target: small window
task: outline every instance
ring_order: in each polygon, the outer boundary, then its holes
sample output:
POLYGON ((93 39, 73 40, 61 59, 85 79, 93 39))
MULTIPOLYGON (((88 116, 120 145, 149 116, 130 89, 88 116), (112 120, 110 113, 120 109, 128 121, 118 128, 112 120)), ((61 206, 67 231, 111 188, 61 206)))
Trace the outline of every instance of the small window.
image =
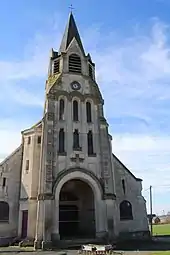
POLYGON ((31 144, 31 137, 29 135, 28 140, 28 144, 31 144))
POLYGON ((122 183, 122 187, 124 195, 126 191, 125 188, 125 180, 123 178, 122 183))
POLYGON ((64 153, 65 151, 65 133, 63 127, 61 130, 60 128, 59 135, 59 153, 64 153))
POLYGON ((132 207, 131 203, 128 201, 125 200, 121 202, 119 207, 120 213, 120 220, 133 220, 132 207))
POLYGON ((91 104, 92 103, 88 102, 86 104, 86 113, 87 121, 89 124, 92 120, 91 113, 91 104))
POLYGON ((7 202, 1 201, 0 202, 0 222, 8 222, 9 220, 9 206, 7 202))
POLYGON ((64 120, 64 106, 65 108, 64 100, 62 99, 60 99, 59 104, 59 118, 60 120, 64 120))
POLYGON ((75 99, 73 102, 73 121, 78 121, 78 103, 75 99))
POLYGON ((88 149, 88 155, 93 155, 94 154, 93 145, 93 135, 91 130, 90 130, 87 135, 87 139, 88 149))
POLYGON ((38 136, 37 141, 38 144, 41 144, 41 136, 38 136))
POLYGON ((80 57, 76 54, 73 54, 69 56, 69 72, 80 73, 81 73, 81 61, 80 57))
POLYGON ((54 63, 54 67, 53 72, 54 74, 59 73, 59 60, 55 60, 54 63))
POLYGON ((79 134, 78 129, 75 129, 74 133, 73 134, 73 149, 80 149, 79 140, 79 134))
POLYGON ((26 171, 30 170, 29 169, 29 160, 26 160, 26 171))
POLYGON ((4 176, 3 180, 3 184, 2 185, 4 189, 6 185, 6 178, 4 176))
POLYGON ((91 78, 92 80, 93 78, 93 70, 91 65, 89 63, 89 75, 91 78))

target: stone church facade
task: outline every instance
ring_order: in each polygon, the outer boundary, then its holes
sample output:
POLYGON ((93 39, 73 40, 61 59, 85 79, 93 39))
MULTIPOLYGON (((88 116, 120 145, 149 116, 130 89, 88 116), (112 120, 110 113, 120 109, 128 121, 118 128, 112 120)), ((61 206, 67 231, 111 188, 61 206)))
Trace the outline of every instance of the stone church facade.
POLYGON ((133 175, 112 152, 112 138, 108 131, 108 124, 103 112, 104 101, 95 79, 95 65, 92 61, 90 54, 86 55, 72 14, 71 12, 64 34, 59 51, 51 51, 48 74, 48 78, 46 82, 44 112, 42 120, 30 128, 22 131, 22 145, 0 164, 0 240, 16 238, 33 240, 36 247, 56 241, 85 238, 87 239, 116 238, 123 234, 143 234, 148 232, 148 225, 145 200, 142 195, 142 180, 133 175))

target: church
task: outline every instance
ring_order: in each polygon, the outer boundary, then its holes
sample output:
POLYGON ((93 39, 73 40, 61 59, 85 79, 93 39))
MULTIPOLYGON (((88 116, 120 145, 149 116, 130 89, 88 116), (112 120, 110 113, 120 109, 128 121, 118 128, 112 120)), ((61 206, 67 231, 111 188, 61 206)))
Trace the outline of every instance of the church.
POLYGON ((112 137, 109 133, 108 124, 103 112, 104 101, 95 77, 95 65, 90 54, 86 54, 72 13, 70 13, 60 47, 58 51, 51 50, 50 54, 48 72, 45 88, 45 98, 43 115, 41 120, 31 127, 22 131, 22 141, 20 146, 0 164, 0 243, 18 238, 31 241, 36 248, 70 240, 103 240, 107 238, 114 240, 124 235, 131 236, 143 236, 149 233, 146 208, 146 202, 142 194, 142 180, 134 176, 132 172, 112 153, 112 137))

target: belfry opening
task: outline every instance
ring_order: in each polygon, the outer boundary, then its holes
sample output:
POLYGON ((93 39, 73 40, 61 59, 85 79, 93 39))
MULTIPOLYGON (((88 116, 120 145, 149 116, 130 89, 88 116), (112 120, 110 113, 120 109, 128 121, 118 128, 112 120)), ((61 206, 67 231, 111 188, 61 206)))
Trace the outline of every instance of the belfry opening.
POLYGON ((59 203, 59 229, 60 239, 65 240, 80 238, 95 238, 95 217, 94 196, 93 191, 89 185, 85 182, 76 178, 65 183, 62 187, 60 192, 59 203))

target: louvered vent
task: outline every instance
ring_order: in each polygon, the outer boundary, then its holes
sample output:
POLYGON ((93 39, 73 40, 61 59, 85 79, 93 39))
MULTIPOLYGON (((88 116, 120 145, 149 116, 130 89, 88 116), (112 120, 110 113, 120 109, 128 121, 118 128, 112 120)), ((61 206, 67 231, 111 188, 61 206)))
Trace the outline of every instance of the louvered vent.
POLYGON ((89 75, 91 78, 92 80, 93 78, 93 72, 92 67, 89 63, 89 75))
POLYGON ((53 72, 54 74, 59 73, 59 60, 55 60, 54 63, 54 67, 53 72))
POLYGON ((75 54, 73 54, 69 56, 69 72, 80 73, 81 73, 81 60, 79 56, 75 54))

